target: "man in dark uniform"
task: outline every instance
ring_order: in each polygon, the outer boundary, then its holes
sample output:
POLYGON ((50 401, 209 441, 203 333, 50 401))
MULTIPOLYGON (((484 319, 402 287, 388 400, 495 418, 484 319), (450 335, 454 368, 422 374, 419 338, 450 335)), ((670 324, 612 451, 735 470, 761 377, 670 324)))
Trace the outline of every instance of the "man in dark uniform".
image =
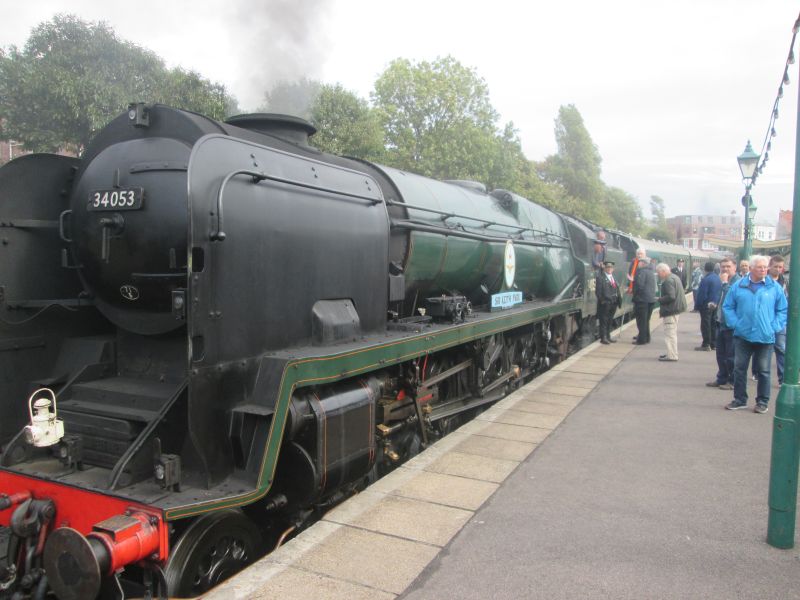
POLYGON ((603 263, 605 260, 606 236, 604 231, 602 230, 597 232, 593 247, 592 264, 598 274, 602 273, 603 269, 603 263))
POLYGON ((609 344, 615 342, 610 338, 610 334, 612 327, 613 317, 617 308, 621 306, 622 300, 619 286, 613 275, 613 271, 615 263, 611 261, 605 261, 603 264, 603 272, 597 274, 596 281, 595 291, 597 298, 597 316, 599 323, 599 330, 600 342, 603 344, 609 344))
POLYGON ((688 277, 687 272, 685 268, 685 263, 684 259, 678 259, 677 266, 671 269, 672 273, 678 276, 683 286, 683 289, 686 289, 688 281, 688 277))

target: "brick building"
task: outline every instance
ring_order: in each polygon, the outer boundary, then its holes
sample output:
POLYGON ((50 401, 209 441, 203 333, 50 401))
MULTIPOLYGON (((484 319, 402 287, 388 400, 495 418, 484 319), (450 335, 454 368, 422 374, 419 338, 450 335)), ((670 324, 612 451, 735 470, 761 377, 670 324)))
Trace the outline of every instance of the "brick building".
POLYGON ((790 238, 792 233, 792 228, 793 210, 780 210, 778 220, 776 235, 776 239, 783 239, 790 238))
POLYGON ((681 215, 667 219, 667 225, 679 243, 686 247, 707 250, 715 250, 717 247, 704 238, 710 237, 737 240, 741 240, 743 236, 743 219, 735 211, 728 215, 681 215))

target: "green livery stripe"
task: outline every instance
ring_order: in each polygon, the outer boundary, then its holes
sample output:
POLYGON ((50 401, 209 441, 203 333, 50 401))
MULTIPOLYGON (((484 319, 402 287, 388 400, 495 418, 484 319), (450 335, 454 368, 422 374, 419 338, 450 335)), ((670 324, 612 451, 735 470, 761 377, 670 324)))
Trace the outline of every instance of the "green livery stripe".
POLYGON ((423 333, 415 336, 332 355, 303 358, 289 361, 283 371, 274 414, 256 488, 244 494, 223 499, 177 507, 166 511, 166 519, 173 520, 221 509, 249 504, 265 496, 270 489, 275 471, 289 404, 296 388, 333 382, 373 371, 423 355, 466 343, 483 337, 581 309, 581 299, 570 299, 557 303, 503 314, 474 323, 466 323, 433 333, 423 333))

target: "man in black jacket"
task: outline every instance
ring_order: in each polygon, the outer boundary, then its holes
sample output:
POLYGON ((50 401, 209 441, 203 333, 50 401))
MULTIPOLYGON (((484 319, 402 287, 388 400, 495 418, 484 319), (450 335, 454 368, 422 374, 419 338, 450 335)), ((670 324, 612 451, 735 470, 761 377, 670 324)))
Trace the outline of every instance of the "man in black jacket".
POLYGON ((680 280, 684 290, 685 290, 688 282, 688 277, 687 272, 685 267, 685 263, 684 259, 678 259, 676 267, 672 268, 671 272, 677 276, 680 280))
POLYGON ((614 278, 613 273, 615 263, 610 261, 603 262, 603 271, 597 275, 596 280, 595 292, 597 297, 597 316, 599 324, 599 335, 601 344, 609 344, 615 342, 610 337, 611 326, 613 321, 613 316, 617 308, 621 306, 621 294, 619 289, 619 285, 614 278))
POLYGON ((645 255, 639 258, 639 264, 636 270, 633 282, 633 292, 632 297, 634 305, 634 313, 638 330, 638 334, 634 344, 643 345, 650 343, 650 316, 655 306, 657 285, 655 272, 645 255))
POLYGON ((687 307, 684 286, 677 274, 671 272, 669 266, 663 262, 656 266, 657 277, 662 281, 660 299, 660 315, 663 321, 667 352, 659 357, 659 361, 674 362, 678 360, 677 330, 679 314, 685 311, 687 307))

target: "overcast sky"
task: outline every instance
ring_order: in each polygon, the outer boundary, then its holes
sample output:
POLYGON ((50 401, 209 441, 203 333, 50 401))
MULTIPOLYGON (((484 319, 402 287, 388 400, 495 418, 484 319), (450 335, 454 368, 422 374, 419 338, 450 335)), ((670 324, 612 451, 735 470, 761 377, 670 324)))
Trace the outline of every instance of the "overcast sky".
MULTIPOLYGON (((553 128, 560 104, 575 104, 603 158, 603 181, 636 195, 648 217, 650 195, 664 197, 668 216, 690 213, 725 214, 740 209, 743 187, 736 160, 749 138, 759 153, 779 86, 800 4, 789 0, 636 0, 487 1, 411 0, 388 2, 377 0, 192 0, 143 0, 133 3, 108 0, 35 0, 4 11, 0 27, 0 46, 23 45, 32 27, 59 12, 68 12, 89 20, 106 20, 121 37, 157 52, 171 66, 182 66, 226 85, 244 109, 257 108, 265 90, 274 80, 304 77, 342 84, 367 99, 376 78, 395 57, 426 60, 450 54, 485 78, 502 122, 514 121, 527 156, 537 161, 556 151, 553 128)), ((776 222, 779 209, 792 208, 799 63, 790 66, 790 82, 781 104, 770 160, 753 191, 758 221, 776 222)))

